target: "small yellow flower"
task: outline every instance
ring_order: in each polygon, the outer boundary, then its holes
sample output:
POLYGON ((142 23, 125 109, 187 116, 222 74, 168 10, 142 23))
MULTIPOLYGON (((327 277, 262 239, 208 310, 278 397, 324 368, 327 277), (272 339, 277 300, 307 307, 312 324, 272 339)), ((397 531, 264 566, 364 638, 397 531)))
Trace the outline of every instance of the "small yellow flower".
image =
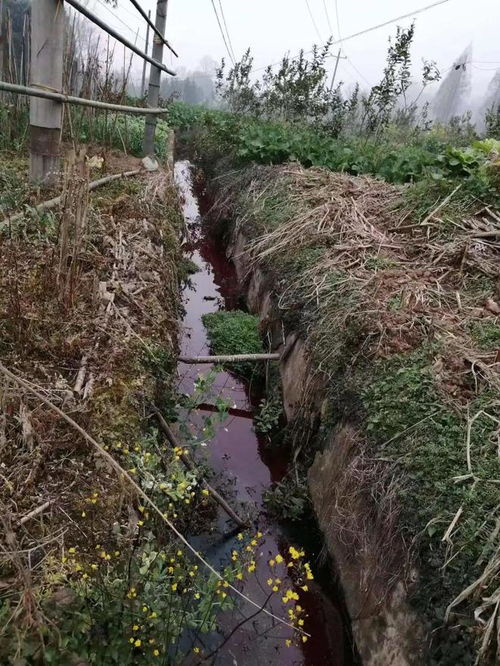
POLYGON ((280 564, 281 563, 284 561, 282 555, 278 553, 276 556, 275 561, 276 559, 276 563, 280 564))
POLYGON ((77 553, 76 552, 76 548, 72 547, 68 549, 68 553, 73 554, 77 553))
POLYGON ((243 578, 243 574, 240 572, 236 574, 236 578, 239 580, 242 580, 243 578))
POLYGON ((171 586, 171 588, 174 592, 175 590, 176 592, 178 585, 177 583, 173 583, 171 586))
POLYGON ((149 617, 153 619, 157 617, 157 614, 154 610, 150 615, 149 617))
POLYGON ((130 637, 129 640, 130 643, 133 644, 135 639, 132 637, 130 637))
POLYGON ((243 540, 243 535, 242 533, 238 533, 237 538, 240 542, 241 541, 243 540))
POLYGON ((132 628, 133 630, 134 631, 138 631, 139 629, 139 627, 136 623, 135 626, 134 624, 132 628))
POLYGON ((82 510, 81 517, 86 517, 86 513, 87 512, 83 511, 82 510))
POLYGON ((260 539, 258 538, 261 538, 263 536, 262 532, 259 531, 258 533, 257 531, 256 538, 260 539))
POLYGON ((302 638, 302 642, 305 643, 307 642, 308 638, 307 636, 303 635, 302 638))
POLYGON ((138 526, 142 526, 144 525, 144 521, 140 520, 137 523, 138 526))
POLYGON ((272 591, 275 592, 277 592, 279 589, 279 587, 275 585, 275 586, 272 587, 272 591))
POLYGON ((140 647, 142 643, 143 642, 139 639, 137 639, 136 641, 135 639, 134 646, 136 647, 140 647))
POLYGON ((196 592, 198 593, 195 593, 194 598, 198 600, 199 598, 200 600, 200 595, 201 597, 200 593, 196 592))
POLYGON ((307 585, 304 585, 300 588, 304 591, 307 592, 309 588, 308 587, 307 585))
POLYGON ((91 568, 92 570, 96 570, 98 569, 98 565, 94 563, 92 565, 91 563, 91 568))
POLYGON ((207 489, 203 489, 202 492, 202 494, 207 496, 209 495, 209 491, 207 489))
POLYGON ((298 625, 301 626, 305 625, 304 624, 304 620, 303 619, 299 619, 298 621, 298 625))
POLYGON ((194 646, 193 651, 195 654, 199 654, 200 653, 200 649, 199 647, 195 647, 194 646))
POLYGON ((160 654, 159 650, 155 648, 153 651, 153 656, 157 657, 157 656, 161 655, 160 654))
POLYGON ((288 648, 289 647, 291 646, 291 641, 290 639, 286 639, 285 644, 288 648))
POLYGON ((275 565, 275 561, 276 560, 273 559, 269 560, 269 565, 272 567, 276 566, 275 565))

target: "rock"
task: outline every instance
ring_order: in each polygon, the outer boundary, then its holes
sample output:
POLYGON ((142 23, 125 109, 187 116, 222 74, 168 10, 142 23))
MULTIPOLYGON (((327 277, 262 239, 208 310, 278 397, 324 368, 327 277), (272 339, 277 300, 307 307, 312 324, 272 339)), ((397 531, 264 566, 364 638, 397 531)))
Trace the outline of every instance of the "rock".
POLYGON ((151 172, 156 171, 159 169, 159 163, 155 157, 153 156, 147 156, 142 159, 142 164, 146 170, 147 171, 151 172))

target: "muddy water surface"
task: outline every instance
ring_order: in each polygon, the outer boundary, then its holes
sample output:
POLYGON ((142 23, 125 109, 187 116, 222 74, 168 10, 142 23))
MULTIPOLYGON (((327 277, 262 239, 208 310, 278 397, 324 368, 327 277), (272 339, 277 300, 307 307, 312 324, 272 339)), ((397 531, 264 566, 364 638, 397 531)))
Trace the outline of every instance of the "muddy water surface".
MULTIPOLYGON (((258 665, 351 666, 354 662, 338 592, 332 585, 329 568, 318 564, 318 544, 312 541, 309 526, 299 526, 291 530, 269 519, 262 501, 263 491, 282 478, 287 469, 287 462, 282 453, 271 453, 254 433, 253 422, 254 407, 260 396, 230 373, 219 372, 212 390, 213 394, 227 398, 233 406, 225 423, 221 425, 206 448, 208 461, 233 505, 252 517, 255 531, 259 530, 265 535, 257 552, 257 569, 244 584, 243 592, 262 605, 270 594, 266 581, 272 575, 280 577, 284 584, 283 589, 295 589, 300 595, 300 603, 307 611, 304 629, 312 635, 308 642, 286 647, 285 640, 293 638, 293 631, 262 614, 243 624, 224 644, 214 663, 222 665, 254 666, 258 665), (316 575, 307 592, 300 590, 282 565, 278 572, 269 568, 268 560, 280 552, 285 557, 290 545, 304 549, 316 575)), ((202 187, 193 183, 193 167, 185 160, 175 164, 175 178, 183 198, 183 209, 187 230, 185 253, 199 268, 186 284, 183 294, 184 315, 181 342, 181 354, 187 356, 210 354, 208 339, 201 318, 205 313, 238 308, 240 291, 233 265, 227 260, 224 250, 202 227, 202 218, 207 204, 202 187)), ((192 537, 192 543, 206 554, 211 563, 221 568, 233 549, 238 547, 237 532, 225 513, 220 512, 215 525, 206 533, 192 537)), ((205 375, 211 366, 178 363, 179 390, 190 395, 198 375, 205 375)), ((237 624, 256 610, 246 607, 222 621, 224 635, 228 636, 237 624)), ((286 618, 287 610, 279 593, 272 596, 265 607, 281 617, 286 618)), ((194 428, 202 423, 201 413, 192 417, 194 428)), ((208 414, 209 405, 201 410, 208 414)))

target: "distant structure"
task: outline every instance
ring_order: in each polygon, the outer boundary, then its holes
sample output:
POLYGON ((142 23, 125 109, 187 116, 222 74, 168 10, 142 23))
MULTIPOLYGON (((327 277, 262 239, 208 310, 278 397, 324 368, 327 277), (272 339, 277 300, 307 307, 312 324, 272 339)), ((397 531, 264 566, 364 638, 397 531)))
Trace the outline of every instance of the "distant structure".
POLYGON ((487 88, 484 100, 479 111, 479 116, 477 124, 479 129, 483 130, 485 126, 485 121, 486 113, 491 111, 495 112, 500 106, 500 68, 498 68, 492 78, 487 88))
POLYGON ((469 45, 458 58, 442 81, 431 105, 431 112, 434 120, 440 123, 446 124, 454 117, 462 114, 468 106, 467 102, 471 92, 471 73, 472 45, 469 45))

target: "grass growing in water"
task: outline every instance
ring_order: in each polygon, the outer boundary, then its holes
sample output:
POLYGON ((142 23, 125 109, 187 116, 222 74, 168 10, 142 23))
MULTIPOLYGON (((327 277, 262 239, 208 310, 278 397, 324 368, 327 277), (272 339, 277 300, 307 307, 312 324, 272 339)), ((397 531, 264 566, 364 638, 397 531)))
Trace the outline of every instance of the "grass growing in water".
MULTIPOLYGON (((207 330, 213 352, 218 355, 255 354, 264 352, 264 350, 258 329, 259 321, 258 317, 242 311, 223 311, 203 315, 202 320, 207 330)), ((246 379, 254 379, 262 376, 263 368, 261 364, 250 362, 226 364, 229 370, 246 379)))

